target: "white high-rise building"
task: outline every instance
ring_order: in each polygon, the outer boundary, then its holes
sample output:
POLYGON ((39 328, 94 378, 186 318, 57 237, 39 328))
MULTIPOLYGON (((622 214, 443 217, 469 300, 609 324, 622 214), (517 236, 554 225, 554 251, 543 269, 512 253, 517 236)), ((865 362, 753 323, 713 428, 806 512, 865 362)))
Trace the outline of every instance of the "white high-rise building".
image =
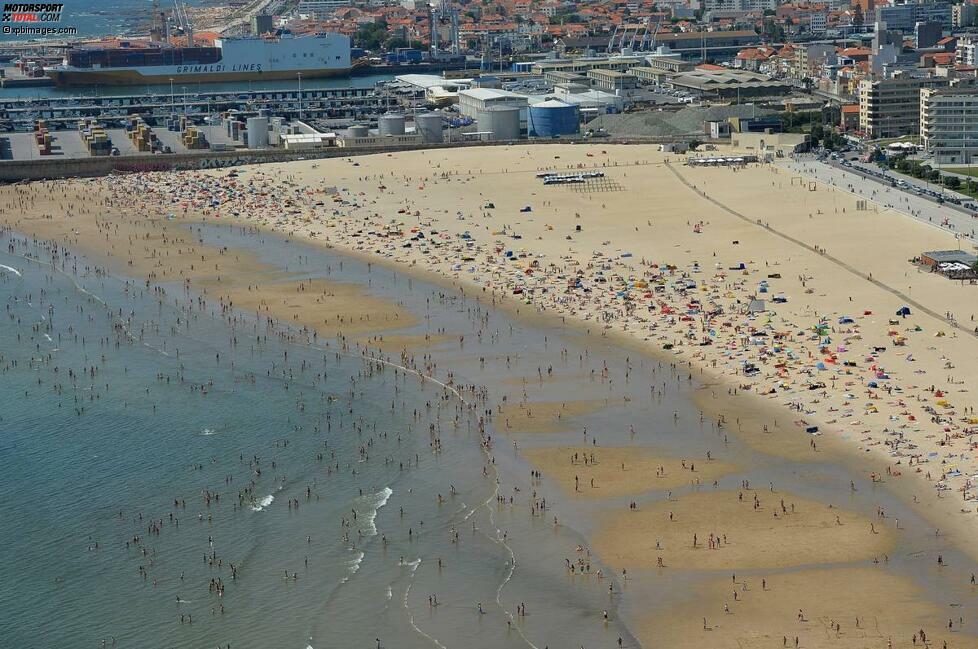
POLYGON ((974 67, 978 61, 978 39, 972 36, 963 35, 957 40, 956 53, 956 63, 965 66, 974 67))
POLYGON ((810 17, 810 33, 817 35, 824 35, 827 29, 827 15, 823 12, 812 13, 810 17))
POLYGON ((907 75, 900 75, 886 79, 865 79, 859 82, 859 128, 871 138, 883 138, 917 134, 920 126, 920 113, 921 89, 946 86, 949 80, 942 77, 915 77, 907 75))
POLYGON ((921 90, 920 107, 920 131, 925 150, 933 154, 935 162, 939 164, 970 164, 978 160, 978 90, 974 83, 974 78, 956 80, 951 86, 944 88, 925 88, 921 90))
POLYGON ((778 4, 777 0, 703 0, 703 7, 705 11, 727 11, 750 12, 762 12, 766 10, 775 10, 778 4))

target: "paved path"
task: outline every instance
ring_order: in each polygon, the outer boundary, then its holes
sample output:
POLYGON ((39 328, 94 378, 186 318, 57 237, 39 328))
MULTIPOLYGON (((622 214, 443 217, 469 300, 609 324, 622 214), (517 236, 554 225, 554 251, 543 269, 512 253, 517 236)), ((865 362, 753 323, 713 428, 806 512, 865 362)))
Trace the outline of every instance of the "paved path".
POLYGON ((895 188, 878 180, 860 175, 844 168, 837 167, 813 158, 800 158, 777 163, 781 167, 794 173, 803 174, 832 185, 841 190, 871 201, 882 207, 889 208, 933 226, 955 234, 960 234, 965 241, 969 240, 973 246, 978 242, 978 220, 968 212, 938 204, 914 193, 895 188), (948 225, 942 225, 946 220, 948 225))

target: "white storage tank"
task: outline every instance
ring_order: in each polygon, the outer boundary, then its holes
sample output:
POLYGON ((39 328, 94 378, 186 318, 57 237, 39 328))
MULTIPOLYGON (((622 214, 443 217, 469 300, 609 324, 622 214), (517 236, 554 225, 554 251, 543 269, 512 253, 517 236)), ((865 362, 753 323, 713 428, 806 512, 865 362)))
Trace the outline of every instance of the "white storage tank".
POLYGON ((513 106, 491 106, 477 112, 477 127, 480 132, 488 133, 488 139, 501 141, 516 140, 520 139, 520 108, 513 106))
POLYGON ((444 139, 442 114, 435 112, 416 115, 415 120, 416 131, 421 137, 422 143, 442 143, 444 139))
POLYGON ((246 126, 248 148, 256 149, 269 147, 269 119, 266 117, 252 117, 247 119, 246 126))
POLYGON ((353 125, 348 128, 348 132, 349 136, 354 138, 365 137, 369 137, 369 130, 367 126, 363 125, 353 125))
POLYGON ((378 135, 385 136, 404 135, 405 131, 405 118, 404 114, 388 113, 378 118, 378 135))

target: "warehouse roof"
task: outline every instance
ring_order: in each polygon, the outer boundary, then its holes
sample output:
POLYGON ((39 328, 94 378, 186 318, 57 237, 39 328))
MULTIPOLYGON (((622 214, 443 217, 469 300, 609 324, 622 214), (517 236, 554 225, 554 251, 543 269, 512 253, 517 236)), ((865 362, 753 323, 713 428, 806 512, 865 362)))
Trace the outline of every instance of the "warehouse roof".
POLYGON ((460 96, 470 97, 477 100, 489 100, 504 97, 520 98, 526 96, 516 93, 500 89, 488 88, 473 88, 471 89, 461 90, 459 93, 460 96))
POLYGON ((774 79, 762 74, 741 70, 706 70, 698 69, 692 71, 680 73, 671 78, 671 82, 675 85, 697 88, 703 90, 712 90, 726 87, 731 88, 741 87, 748 88, 780 88, 787 87, 787 83, 774 79))

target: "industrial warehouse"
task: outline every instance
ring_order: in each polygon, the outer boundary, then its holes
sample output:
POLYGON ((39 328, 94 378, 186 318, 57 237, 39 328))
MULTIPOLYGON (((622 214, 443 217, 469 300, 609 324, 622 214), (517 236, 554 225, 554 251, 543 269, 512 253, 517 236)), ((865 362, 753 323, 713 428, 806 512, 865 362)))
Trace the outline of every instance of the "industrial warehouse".
POLYGON ((511 70, 452 70, 440 74, 411 72, 375 82, 371 87, 303 87, 299 77, 295 87, 227 90, 183 86, 148 94, 54 95, 42 99, 0 98, 0 160, 80 159, 86 157, 183 154, 193 156, 221 152, 274 150, 306 153, 335 148, 380 149, 447 143, 470 143, 540 139, 611 137, 646 138, 656 142, 725 137, 725 126, 711 133, 708 123, 744 117, 737 106, 713 105, 710 115, 695 113, 709 104, 750 97, 757 103, 751 106, 748 131, 772 126, 761 118, 789 100, 790 85, 753 72, 693 64, 664 48, 650 53, 588 54, 571 58, 550 57, 512 66, 511 70), (662 128, 619 119, 641 115, 648 125, 659 121, 670 125, 662 128))

